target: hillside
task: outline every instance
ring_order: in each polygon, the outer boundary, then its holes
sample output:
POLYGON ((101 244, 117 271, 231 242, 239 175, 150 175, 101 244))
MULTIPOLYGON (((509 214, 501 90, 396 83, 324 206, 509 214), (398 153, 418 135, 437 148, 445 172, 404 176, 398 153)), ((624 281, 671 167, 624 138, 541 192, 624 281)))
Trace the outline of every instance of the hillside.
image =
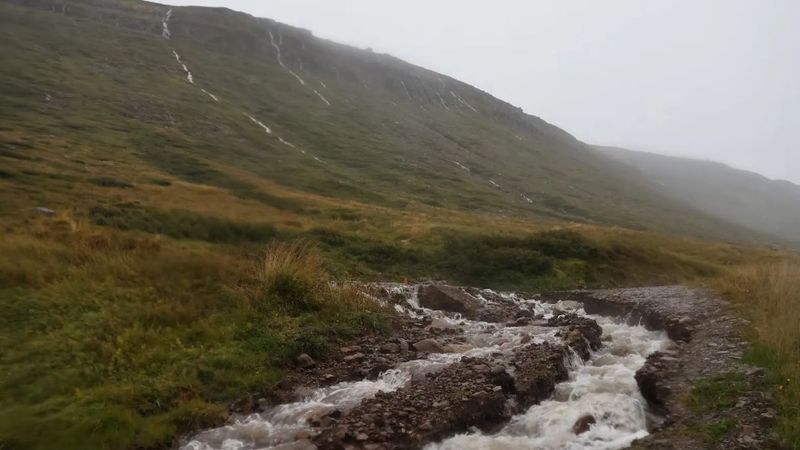
MULTIPOLYGON (((249 399, 259 399, 293 373, 302 354, 321 362, 354 341, 376 342, 397 336, 399 316, 363 295, 364 282, 432 280, 527 293, 583 288, 703 283, 727 274, 722 285, 755 312, 760 341, 780 356, 796 350, 797 316, 783 313, 777 322, 765 312, 788 310, 798 273, 796 254, 748 245, 776 240, 707 213, 664 191, 644 171, 601 154, 564 131, 464 83, 387 56, 314 38, 311 32, 224 9, 167 6, 129 0, 0 0, 0 230, 0 348, 0 447, 4 449, 173 449, 181 435, 222 424, 249 399), (794 260, 771 281, 758 270, 794 260), (752 301, 751 284, 768 293, 752 301)), ((775 394, 785 405, 778 414, 793 436, 799 390, 793 386, 775 394)), ((785 363, 773 358, 775 388, 798 372, 794 355, 785 363)))
MULTIPOLYGON (((57 208, 73 200, 64 193, 77 185, 108 178, 106 185, 130 186, 132 192, 146 189, 164 179, 222 188, 233 195, 285 209, 292 207, 244 179, 254 177, 313 194, 414 211, 420 206, 531 218, 545 222, 574 222, 615 225, 723 240, 750 241, 755 235, 675 201, 654 189, 639 173, 599 155, 562 130, 466 84, 388 56, 317 39, 308 31, 224 9, 167 6, 131 1, 28 1, 2 2, 2 49, 4 56, 0 138, 7 188, 26 196, 33 193, 57 208), (25 156, 41 149, 50 156, 25 156)), ((90 210, 96 198, 81 198, 79 209, 90 210)))
POLYGON ((800 241, 800 187, 788 181, 771 180, 758 174, 733 168, 719 163, 653 154, 609 147, 596 147, 604 154, 636 168, 663 194, 677 202, 681 202, 711 215, 726 222, 735 224, 797 245, 800 241))

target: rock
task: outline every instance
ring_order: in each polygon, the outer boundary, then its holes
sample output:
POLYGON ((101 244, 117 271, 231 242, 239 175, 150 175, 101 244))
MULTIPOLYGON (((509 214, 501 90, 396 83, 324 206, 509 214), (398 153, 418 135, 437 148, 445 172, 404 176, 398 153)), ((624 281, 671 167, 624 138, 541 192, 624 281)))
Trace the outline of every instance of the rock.
POLYGON ((592 424, 596 424, 596 419, 591 415, 584 415, 577 420, 573 426, 572 430, 574 434, 578 435, 583 433, 589 430, 592 424))
POLYGON ((528 325, 530 322, 530 318, 528 317, 520 317, 515 320, 508 325, 510 326, 519 327, 528 325))
POLYGON ((444 352, 449 353, 463 353, 474 348, 471 344, 459 344, 452 343, 446 344, 443 348, 444 352))
POLYGON ((602 328, 593 320, 586 317, 579 316, 573 313, 564 313, 553 317, 547 321, 548 326, 568 326, 572 330, 579 330, 592 350, 596 350, 600 348, 602 344, 602 328))
POLYGON ((582 304, 579 302, 571 300, 560 300, 555 306, 562 309, 569 310, 576 310, 582 308, 582 304))
POLYGON ((668 360, 664 361, 665 354, 661 352, 655 352, 648 357, 644 365, 636 371, 635 378, 643 397, 647 400, 652 410, 658 414, 665 415, 665 405, 672 394, 671 389, 668 382, 666 382, 678 367, 678 363, 671 357, 667 356, 668 360))
POLYGON ((55 211, 49 208, 43 207, 36 207, 32 209, 38 213, 42 215, 49 216, 53 216, 57 213, 55 211))
POLYGON ((529 344, 516 353, 512 361, 513 369, 513 379, 509 381, 511 390, 517 393, 517 399, 521 407, 526 408, 532 404, 543 400, 550 396, 555 389, 556 384, 568 378, 568 372, 565 361, 569 353, 567 347, 545 343, 543 344, 529 344))
POLYGON ((396 353, 400 352, 400 345, 393 343, 389 343, 381 345, 380 350, 383 353, 396 353))
MULTIPOLYGON (((571 348, 584 360, 588 360, 590 356, 590 350, 588 342, 583 335, 580 330, 575 329, 571 330, 563 341, 571 348)), ((615 355, 618 356, 623 356, 621 355, 615 355)))
POLYGON ((432 330, 448 330, 454 327, 444 318, 435 318, 428 327, 428 328, 432 330))
POLYGON ((356 345, 354 346, 341 347, 340 350, 341 353, 346 354, 356 353, 361 351, 361 347, 356 345))
POLYGON ((432 353, 443 353, 444 349, 440 343, 434 339, 425 339, 420 341, 413 344, 414 349, 419 352, 432 353))
POLYGON ((460 289, 451 286, 439 285, 426 285, 419 288, 418 292, 419 304, 424 307, 449 312, 460 313, 469 318, 474 318, 481 305, 480 301, 460 289))
POLYGON ((296 357, 296 364, 302 368, 311 368, 316 366, 316 362, 306 353, 302 353, 296 357))
POLYGON ((362 353, 355 353, 344 357, 343 359, 345 362, 349 362, 361 360, 365 358, 365 355, 362 353))
POLYGON ((408 341, 407 341, 403 339, 398 339, 397 341, 400 349, 400 351, 405 352, 409 351, 410 347, 408 341))

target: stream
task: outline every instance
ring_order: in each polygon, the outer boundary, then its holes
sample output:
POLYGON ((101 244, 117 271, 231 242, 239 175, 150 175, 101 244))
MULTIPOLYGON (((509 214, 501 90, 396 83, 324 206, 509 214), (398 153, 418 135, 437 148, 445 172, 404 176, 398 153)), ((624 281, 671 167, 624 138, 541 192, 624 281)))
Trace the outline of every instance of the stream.
MULTIPOLYGON (((484 434, 478 431, 454 436, 442 442, 426 445, 426 450, 494 449, 500 450, 523 449, 618 449, 627 447, 633 440, 647 435, 645 402, 639 392, 634 376, 637 369, 643 365, 647 356, 670 345, 666 334, 601 316, 586 316, 596 321, 603 329, 603 346, 584 362, 576 355, 568 361, 569 379, 557 385, 552 398, 531 407, 523 413, 517 415, 496 434, 484 434), (576 421, 589 413, 596 420, 587 431, 576 435, 572 430, 576 421)), ((233 418, 229 425, 201 432, 190 439, 180 450, 227 450, 296 449, 315 448, 308 440, 314 433, 311 422, 336 410, 345 413, 380 391, 392 392, 403 387, 414 379, 459 361, 463 358, 502 354, 510 358, 526 337, 534 343, 560 343, 561 339, 556 336, 557 328, 532 325, 522 326, 506 326, 471 320, 420 307, 415 293, 394 285, 396 291, 403 291, 407 304, 394 306, 399 312, 417 317, 423 315, 461 328, 467 343, 473 348, 461 353, 433 353, 424 358, 404 362, 381 374, 377 379, 338 383, 310 391, 300 401, 276 406, 263 412, 233 418)), ((526 299, 507 293, 492 293, 547 318, 559 311, 571 310, 585 316, 583 310, 570 302, 561 302, 554 305, 526 299)), ((492 303, 485 298, 479 297, 485 303, 492 303)))

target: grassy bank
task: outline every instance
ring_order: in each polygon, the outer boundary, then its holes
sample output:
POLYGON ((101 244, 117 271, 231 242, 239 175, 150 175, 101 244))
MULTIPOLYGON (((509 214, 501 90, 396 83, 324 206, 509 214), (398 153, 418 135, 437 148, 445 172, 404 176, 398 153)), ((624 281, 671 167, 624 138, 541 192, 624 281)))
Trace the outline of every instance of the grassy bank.
POLYGON ((113 232, 97 227, 83 227, 65 218, 32 221, 27 233, 6 234, 0 242, 0 295, 4 310, 0 324, 3 376, 0 385, 0 449, 104 449, 165 447, 181 431, 219 423, 227 416, 226 402, 277 382, 292 359, 301 352, 320 357, 334 339, 386 329, 385 314, 348 287, 333 288, 318 256, 310 247, 274 245, 265 248, 221 247, 198 241, 177 241, 140 234, 113 232))
POLYGON ((800 260, 791 259, 778 262, 740 266, 726 271, 714 281, 714 286, 726 297, 732 300, 743 316, 750 320, 749 337, 754 344, 748 356, 750 362, 767 369, 767 380, 778 400, 779 412, 776 429, 792 449, 800 449, 800 383, 798 379, 800 372, 800 260))

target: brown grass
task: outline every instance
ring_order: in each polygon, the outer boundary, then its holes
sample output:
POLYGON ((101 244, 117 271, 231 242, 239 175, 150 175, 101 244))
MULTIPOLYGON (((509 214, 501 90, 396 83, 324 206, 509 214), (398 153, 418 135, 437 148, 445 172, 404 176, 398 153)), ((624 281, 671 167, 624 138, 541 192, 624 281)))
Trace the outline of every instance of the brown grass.
POLYGON ((282 304, 301 311, 319 310, 340 311, 378 311, 376 304, 348 282, 334 282, 324 267, 322 258, 318 250, 309 242, 299 240, 290 243, 277 242, 270 245, 267 249, 261 279, 263 292, 259 299, 268 301, 279 298, 282 304))
POLYGON ((789 259, 784 261, 735 267, 714 280, 715 287, 738 308, 751 323, 750 331, 754 345, 749 357, 752 362, 766 367, 769 371, 768 379, 774 388, 780 407, 780 413, 777 426, 779 432, 788 443, 789 448, 800 449, 800 384, 797 379, 800 372, 800 260, 789 259))
POLYGON ((788 360, 800 363, 800 263, 785 261, 784 262, 735 268, 729 271, 717 280, 717 285, 726 296, 734 301, 737 307, 741 308, 752 322, 753 330, 759 340, 767 343, 788 360))

